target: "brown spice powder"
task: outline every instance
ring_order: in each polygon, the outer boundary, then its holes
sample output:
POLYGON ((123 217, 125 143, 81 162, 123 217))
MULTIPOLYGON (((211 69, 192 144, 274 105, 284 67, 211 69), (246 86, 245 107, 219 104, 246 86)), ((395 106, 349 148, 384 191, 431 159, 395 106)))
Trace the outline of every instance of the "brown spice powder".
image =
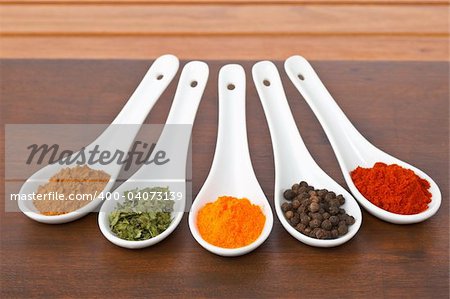
POLYGON ((37 194, 42 194, 42 200, 34 199, 34 205, 41 214, 51 216, 65 214, 77 210, 91 202, 97 196, 101 193, 110 179, 110 175, 103 171, 91 169, 86 165, 69 168, 64 168, 49 179, 49 182, 38 187, 37 194), (65 195, 62 199, 49 198, 51 192, 65 195), (77 196, 83 197, 83 200, 74 199, 70 201, 70 196, 77 196))

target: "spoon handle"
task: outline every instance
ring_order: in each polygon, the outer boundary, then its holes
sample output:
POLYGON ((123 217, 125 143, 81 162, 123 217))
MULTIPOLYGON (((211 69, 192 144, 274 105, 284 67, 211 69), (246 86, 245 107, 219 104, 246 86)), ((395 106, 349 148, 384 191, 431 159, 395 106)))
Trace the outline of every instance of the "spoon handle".
POLYGON ((142 124, 150 111, 161 95, 175 76, 179 66, 179 61, 174 55, 163 55, 155 60, 134 92, 126 104, 114 120, 112 124, 142 124))
POLYGON ((215 154, 210 173, 219 173, 223 175, 224 181, 236 180, 237 181, 245 180, 245 178, 254 176, 248 146, 246 124, 246 114, 245 103, 246 81, 245 72, 241 65, 234 64, 230 64, 222 67, 219 73, 218 86, 219 102, 218 133, 215 154))
POLYGON ((209 73, 209 69, 206 63, 199 61, 193 61, 186 64, 182 71, 172 105, 167 119, 166 124, 186 124, 193 125, 197 111, 199 105, 208 80, 209 73))
POLYGON ((300 56, 293 56, 285 61, 285 69, 290 79, 311 108, 321 124, 333 148, 342 167, 344 164, 349 165, 354 164, 355 159, 364 160, 360 153, 363 150, 368 148, 376 150, 356 129, 338 105, 324 85, 312 67, 306 59, 300 56))
POLYGON ((145 178, 147 180, 185 180, 186 172, 186 160, 189 147, 192 129, 196 114, 205 88, 208 80, 209 73, 209 69, 206 63, 198 61, 193 61, 186 64, 182 71, 174 98, 166 123, 155 147, 149 159, 154 160, 156 155, 160 155, 161 151, 165 152, 165 157, 159 160, 169 159, 168 163, 160 165, 151 164, 147 167, 142 167, 140 171, 134 175, 133 179, 145 178))
POLYGON ((255 64, 252 69, 253 79, 263 107, 269 127, 271 135, 274 153, 276 173, 279 174, 288 173, 293 166, 291 161, 295 161, 297 157, 302 157, 302 167, 306 168, 311 167, 317 167, 316 163, 313 159, 306 147, 298 130, 287 100, 282 84, 280 76, 275 65, 269 61, 262 61, 255 64))
MULTIPOLYGON (((96 140, 86 148, 91 149, 97 146, 101 146, 103 150, 127 152, 140 129, 145 119, 152 108, 174 77, 178 69, 179 63, 178 59, 172 55, 163 55, 155 60, 130 98, 114 120, 96 140)), ((118 168, 118 164, 108 166, 111 168, 118 168)))

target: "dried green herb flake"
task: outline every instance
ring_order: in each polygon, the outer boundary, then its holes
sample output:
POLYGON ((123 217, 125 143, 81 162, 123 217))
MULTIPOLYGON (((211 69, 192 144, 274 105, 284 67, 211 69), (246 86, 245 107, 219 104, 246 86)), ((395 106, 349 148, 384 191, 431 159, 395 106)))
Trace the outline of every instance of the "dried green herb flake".
POLYGON ((155 187, 153 188, 146 188, 139 190, 137 188, 133 190, 125 191, 124 195, 126 199, 122 204, 119 203, 116 208, 109 216, 110 228, 112 232, 122 239, 134 241, 144 240, 152 238, 160 234, 168 228, 172 220, 171 213, 173 212, 174 200, 167 199, 169 192, 168 187, 155 187))

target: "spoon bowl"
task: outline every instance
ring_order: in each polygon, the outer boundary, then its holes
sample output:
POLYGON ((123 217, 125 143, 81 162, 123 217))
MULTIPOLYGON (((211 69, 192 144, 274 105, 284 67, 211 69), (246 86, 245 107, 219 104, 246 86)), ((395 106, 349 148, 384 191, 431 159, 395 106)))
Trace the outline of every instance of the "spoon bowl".
POLYGON ((426 173, 419 169, 384 152, 373 145, 356 129, 337 104, 319 78, 312 67, 305 58, 298 56, 293 56, 285 61, 285 69, 290 79, 309 105, 318 119, 326 134, 332 146, 347 184, 353 194, 361 205, 371 214, 385 221, 397 224, 409 224, 423 221, 434 215, 440 207, 441 201, 441 193, 437 185, 426 173), (371 168, 377 162, 382 162, 388 164, 396 164, 413 171, 421 178, 427 180, 430 184, 430 191, 432 195, 431 201, 428 205, 428 209, 420 213, 411 215, 403 215, 390 212, 380 208, 372 203, 362 195, 354 184, 351 178, 350 173, 359 166, 366 168, 371 168))
POLYGON ((284 228, 296 239, 310 246, 323 247, 332 247, 340 245, 350 240, 358 231, 362 222, 362 213, 355 199, 342 187, 338 184, 319 167, 310 154, 305 145, 297 128, 284 92, 280 76, 275 65, 269 61, 263 61, 255 64, 252 70, 254 82, 257 90, 268 122, 271 135, 275 162, 275 190, 274 195, 275 209, 278 217, 284 228), (343 207, 347 213, 355 218, 355 223, 349 227, 346 234, 335 239, 316 239, 305 235, 297 230, 287 221, 280 206, 286 201, 283 196, 284 191, 300 181, 305 181, 316 189, 325 189, 344 195, 345 201, 343 207))
POLYGON ((109 217, 110 213, 116 209, 117 204, 125 201, 127 199, 122 197, 118 200, 107 200, 102 206, 98 216, 98 223, 100 230, 107 240, 120 247, 131 249, 140 249, 154 245, 160 242, 170 235, 177 227, 181 221, 183 217, 185 209, 186 201, 185 197, 186 191, 185 181, 161 181, 153 182, 146 180, 140 180, 130 179, 113 191, 122 195, 126 191, 132 190, 137 188, 139 190, 150 187, 168 187, 169 190, 176 193, 181 192, 184 197, 174 200, 173 212, 171 214, 172 221, 166 230, 164 230, 161 234, 146 240, 133 241, 122 239, 117 236, 111 231, 109 217))
POLYGON ((192 234, 196 241, 208 251, 221 256, 239 256, 251 252, 263 243, 270 234, 273 224, 273 217, 271 208, 263 191, 258 182, 251 163, 247 139, 245 111, 245 72, 241 65, 226 65, 220 69, 218 82, 219 94, 219 124, 216 148, 211 170, 204 184, 192 205, 189 216, 189 226, 192 234), (220 196, 232 196, 238 198, 247 198, 254 204, 260 206, 266 218, 264 227, 259 237, 252 243, 243 247, 235 248, 224 248, 213 245, 205 241, 198 230, 196 221, 199 210, 208 203, 213 202, 220 196))
MULTIPOLYGON (((97 146, 103 151, 113 151, 118 150, 127 152, 146 117, 162 93, 167 87, 175 75, 178 69, 179 63, 178 59, 172 55, 165 55, 156 59, 126 104, 108 128, 93 142, 85 148, 85 152, 92 150, 97 146), (120 140, 119 144, 115 143, 114 140, 120 140), (133 125, 131 126, 121 126, 123 125, 133 125)), ((77 210, 65 214, 52 216, 40 214, 30 199, 25 201, 21 200, 18 204, 21 211, 30 218, 36 221, 49 224, 60 224, 76 220, 95 210, 102 202, 101 198, 97 197, 89 203, 77 210)), ((48 182, 50 178, 63 168, 72 167, 77 165, 78 160, 69 165, 62 165, 58 162, 44 167, 32 175, 22 186, 19 192, 21 196, 25 195, 28 199, 33 192, 36 192, 38 187, 48 182)), ((111 177, 102 192, 104 194, 109 191, 115 182, 122 166, 118 163, 110 163, 106 165, 94 164, 89 164, 89 167, 95 170, 102 170, 107 172, 111 177)), ((71 155, 76 157, 78 152, 71 155)))
POLYGON ((126 191, 151 187, 168 187, 170 192, 183 195, 178 198, 174 198, 174 205, 172 215, 172 220, 168 228, 160 234, 147 240, 133 241, 125 240, 118 237, 111 231, 109 219, 110 213, 115 210, 118 203, 125 201, 126 197, 120 197, 118 201, 114 200, 105 201, 100 210, 98 217, 99 228, 104 236, 115 245, 126 248, 135 249, 151 246, 161 241, 171 234, 179 224, 185 212, 186 200, 186 163, 193 123, 209 76, 209 70, 206 62, 194 61, 186 64, 182 71, 172 105, 166 123, 150 158, 154 158, 160 150, 164 151, 169 159, 169 163, 162 165, 151 164, 142 166, 132 177, 116 189, 114 193, 122 195, 126 191))

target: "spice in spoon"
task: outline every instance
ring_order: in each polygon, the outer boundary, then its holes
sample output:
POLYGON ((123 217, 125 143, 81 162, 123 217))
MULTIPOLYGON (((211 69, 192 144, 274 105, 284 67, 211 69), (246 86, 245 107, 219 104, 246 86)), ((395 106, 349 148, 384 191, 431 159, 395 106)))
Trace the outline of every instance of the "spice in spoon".
POLYGON ((347 214, 341 206, 345 203, 345 198, 341 195, 337 195, 333 192, 325 189, 316 189, 303 181, 298 184, 294 184, 291 189, 285 190, 283 195, 287 202, 284 202, 281 207, 287 221, 298 231, 307 236, 318 239, 334 239, 344 235, 348 232, 348 227, 355 223, 354 217, 347 214))
POLYGON ((38 187, 36 194, 42 198, 33 200, 34 205, 39 212, 44 215, 51 216, 64 214, 78 210, 89 203, 101 193, 110 179, 110 175, 103 171, 92 169, 86 165, 67 168, 63 168, 49 179, 49 182, 38 187), (56 199, 50 197, 50 195, 58 194, 60 196, 56 199))
POLYGON ((411 170, 407 169, 395 164, 389 165, 379 162, 371 168, 366 168, 358 167, 351 172, 351 177, 356 187, 363 196, 375 205, 383 209, 396 214, 410 215, 419 213, 426 210, 431 200, 431 193, 427 190, 431 187, 428 181, 419 177, 411 170))
POLYGON ((131 241, 137 241, 146 240, 155 237, 163 232, 168 228, 172 221, 171 213, 173 212, 174 200, 168 198, 169 191, 168 187, 154 187, 152 188, 136 189, 124 192, 125 202, 117 205, 116 209, 109 215, 110 228, 113 233, 120 238, 131 241))
POLYGON ((247 198, 238 198, 227 196, 222 196, 215 201, 207 204, 200 209, 197 216, 197 226, 200 234, 204 240, 213 245, 224 248, 239 248, 253 243, 260 235, 264 227, 266 218, 260 206, 252 204, 247 198))

